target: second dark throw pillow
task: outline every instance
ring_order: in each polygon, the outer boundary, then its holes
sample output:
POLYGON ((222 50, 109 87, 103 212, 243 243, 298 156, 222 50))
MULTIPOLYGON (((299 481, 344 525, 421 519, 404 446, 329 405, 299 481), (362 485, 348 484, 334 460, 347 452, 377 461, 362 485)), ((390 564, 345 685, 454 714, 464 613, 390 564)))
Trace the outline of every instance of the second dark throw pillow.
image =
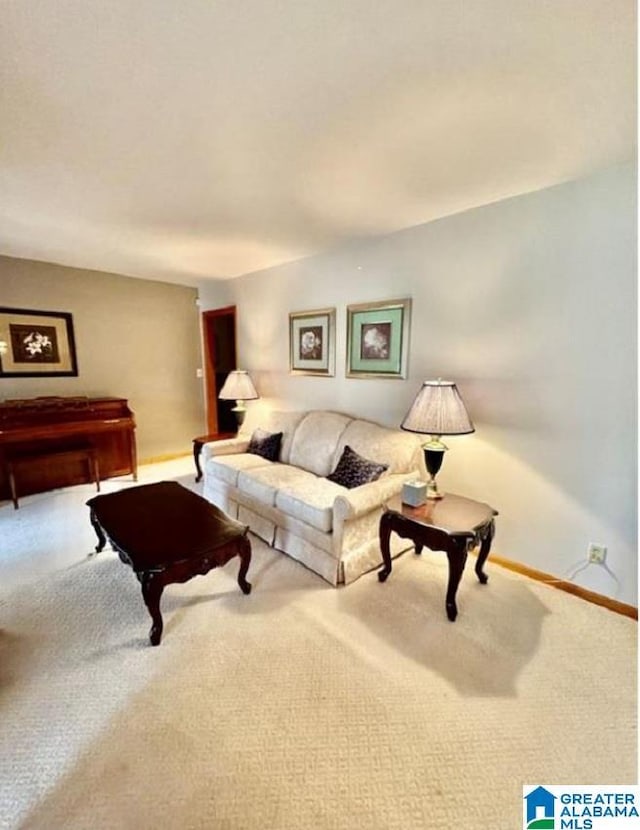
POLYGON ((278 461, 283 433, 269 433, 264 430, 257 428, 252 435, 247 452, 258 455, 270 461, 278 461))
POLYGON ((335 469, 326 479, 350 489, 375 481, 387 470, 388 465, 377 463, 364 458, 346 445, 335 469))

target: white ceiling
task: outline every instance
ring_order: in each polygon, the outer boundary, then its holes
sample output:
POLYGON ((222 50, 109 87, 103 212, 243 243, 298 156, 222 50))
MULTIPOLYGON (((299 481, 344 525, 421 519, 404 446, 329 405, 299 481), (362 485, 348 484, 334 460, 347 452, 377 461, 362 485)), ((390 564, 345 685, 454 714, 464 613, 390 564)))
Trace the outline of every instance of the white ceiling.
POLYGON ((5 0, 0 5, 0 253, 189 284, 208 278, 226 278, 305 256, 353 239, 384 233, 570 179, 633 157, 635 150, 635 2, 627 0, 106 0, 5 0))

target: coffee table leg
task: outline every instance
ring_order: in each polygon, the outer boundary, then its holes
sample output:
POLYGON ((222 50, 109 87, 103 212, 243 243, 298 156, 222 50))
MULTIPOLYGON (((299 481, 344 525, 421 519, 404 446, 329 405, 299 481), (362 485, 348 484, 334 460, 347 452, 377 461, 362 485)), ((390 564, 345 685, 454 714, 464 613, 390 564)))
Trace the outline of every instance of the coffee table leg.
POLYGON ((164 583, 158 575, 151 573, 144 573, 139 575, 141 583, 144 602, 152 618, 152 626, 150 632, 150 641, 151 645, 155 646, 160 644, 163 627, 163 622, 160 610, 160 600, 164 587, 164 583))
POLYGON ((477 559, 475 569, 476 574, 481 584, 487 584, 488 577, 483 568, 490 551, 495 531, 495 523, 493 520, 482 530, 481 541, 481 547, 477 559))
POLYGON ((95 549, 95 553, 101 552, 105 546, 106 542, 106 537, 101 527, 96 518, 95 513, 91 509, 90 516, 91 523, 98 538, 98 544, 95 549))
POLYGON ((457 616, 456 594, 464 569, 467 557, 466 544, 466 539, 452 539, 447 554, 449 565, 449 577, 446 598, 446 612, 449 620, 453 622, 457 616))
POLYGON ((388 512, 384 512, 380 518, 379 531, 379 540, 384 566, 378 573, 378 578, 380 582, 385 582, 392 570, 392 561, 390 553, 390 542, 392 515, 388 512))
POLYGON ((241 560, 241 565, 238 577, 238 584, 242 591, 245 595, 250 593, 252 586, 246 579, 247 574, 251 560, 251 546, 250 541, 246 535, 238 541, 238 554, 241 560))

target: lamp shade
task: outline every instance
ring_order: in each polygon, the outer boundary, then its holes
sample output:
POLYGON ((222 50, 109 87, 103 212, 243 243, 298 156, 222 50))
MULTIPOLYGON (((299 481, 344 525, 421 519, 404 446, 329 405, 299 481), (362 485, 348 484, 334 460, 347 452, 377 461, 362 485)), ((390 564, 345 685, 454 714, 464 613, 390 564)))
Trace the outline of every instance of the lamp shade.
POLYGON ((259 398, 250 376, 246 370, 234 370, 228 375, 222 388, 219 393, 218 398, 224 400, 253 400, 259 398))
POLYGON ((466 434, 474 432, 475 430, 455 383, 449 381, 435 380, 424 382, 404 420, 401 425, 402 429, 409 431, 440 436, 466 434))

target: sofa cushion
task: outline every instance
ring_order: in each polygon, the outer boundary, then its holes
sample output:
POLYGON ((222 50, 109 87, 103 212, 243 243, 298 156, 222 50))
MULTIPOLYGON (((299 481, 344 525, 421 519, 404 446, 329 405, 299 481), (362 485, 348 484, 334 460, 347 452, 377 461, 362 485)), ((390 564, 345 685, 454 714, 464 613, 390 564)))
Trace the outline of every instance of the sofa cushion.
POLYGON ((246 453, 239 453, 223 456, 216 456, 210 459, 206 464, 205 470, 206 474, 233 486, 237 486, 238 476, 241 471, 263 466, 268 466, 272 463, 258 455, 246 453))
POLYGON ((240 472, 237 485, 239 490, 261 503, 270 506, 275 506, 276 494, 279 489, 289 486, 293 482, 307 478, 310 474, 299 468, 279 463, 267 463, 263 461, 263 465, 255 468, 240 472))
POLYGON ((420 438, 414 434, 405 433, 363 420, 357 419, 351 421, 339 439, 334 457, 332 470, 338 462, 346 445, 362 456, 387 465, 390 473, 401 473, 422 470, 424 466, 424 461, 420 438))
POLYGON ((282 432, 275 433, 271 433, 259 428, 253 431, 247 450, 248 453, 258 455, 267 460, 272 461, 278 461, 283 434, 282 432))
POLYGON ((326 478, 329 481, 350 489, 376 481, 388 468, 386 464, 380 464, 365 458, 357 453, 347 444, 334 471, 326 478))
POLYGON ((284 463, 290 463, 290 455, 291 447, 296 429, 303 418, 307 415, 307 411, 270 411, 263 424, 259 424, 270 432, 282 432, 283 436, 280 451, 280 455, 279 460, 284 463))
POLYGON ((333 458, 338 440, 352 419, 347 416, 338 413, 321 411, 314 411, 307 414, 296 428, 290 452, 290 463, 301 468, 320 476, 327 476, 334 468, 333 458))
POLYGON ((333 527, 333 505, 336 497, 345 491, 343 487, 322 477, 318 477, 310 473, 306 473, 304 477, 297 478, 281 485, 276 493, 275 506, 285 513, 325 533, 331 532, 333 527))

